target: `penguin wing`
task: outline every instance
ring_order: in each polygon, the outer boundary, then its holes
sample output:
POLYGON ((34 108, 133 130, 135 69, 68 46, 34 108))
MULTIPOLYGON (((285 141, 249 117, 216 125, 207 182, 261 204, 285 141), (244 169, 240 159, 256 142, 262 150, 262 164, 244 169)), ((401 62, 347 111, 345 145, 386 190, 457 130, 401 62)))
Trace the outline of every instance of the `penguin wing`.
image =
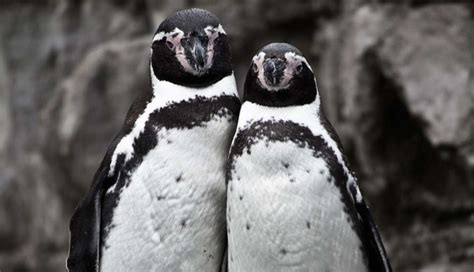
POLYGON ((221 265, 221 269, 220 272, 227 272, 228 270, 228 250, 227 245, 224 253, 224 255, 223 260, 221 265))
POLYGON ((374 271, 391 272, 392 269, 376 224, 374 222, 368 207, 360 193, 359 189, 355 183, 350 185, 350 191, 352 198, 354 201, 356 210, 360 219, 362 225, 361 227, 362 239, 364 239, 364 244, 366 251, 368 259, 370 271, 374 271))
POLYGON ((115 175, 109 176, 109 172, 112 156, 117 145, 123 137, 131 131, 137 118, 143 111, 147 103, 151 98, 151 94, 141 97, 134 102, 128 112, 122 129, 114 139, 110 145, 102 162, 94 176, 92 184, 87 194, 79 203, 74 212, 70 221, 70 244, 69 255, 67 261, 67 267, 70 272, 80 272, 99 271, 100 253, 100 241, 101 213, 103 197, 108 188, 114 185, 117 180, 115 175))
MULTIPOLYGON (((354 183, 349 185, 349 192, 355 204, 355 207, 362 224, 361 231, 363 242, 367 252, 370 271, 392 272, 392 269, 376 225, 374 222, 368 207, 365 202, 355 181, 354 183)), ((339 137, 335 130, 325 116, 322 108, 321 107, 320 120, 323 126, 328 132, 331 138, 335 141, 343 156, 343 160, 347 161, 343 151, 343 148, 339 137)), ((350 178, 355 179, 351 175, 350 178)))

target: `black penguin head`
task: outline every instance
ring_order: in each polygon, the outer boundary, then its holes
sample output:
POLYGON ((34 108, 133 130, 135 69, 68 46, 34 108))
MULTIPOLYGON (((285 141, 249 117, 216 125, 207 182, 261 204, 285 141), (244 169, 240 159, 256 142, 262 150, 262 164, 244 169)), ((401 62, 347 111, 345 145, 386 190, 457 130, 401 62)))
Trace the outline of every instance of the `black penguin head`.
POLYGON ((248 101, 266 106, 281 107, 307 104, 312 102, 316 99, 317 89, 315 79, 311 68, 308 63, 299 50, 290 44, 282 43, 272 43, 262 48, 252 60, 251 67, 248 72, 244 88, 244 101, 248 101))
POLYGON ((181 85, 195 87, 209 86, 232 73, 231 56, 226 34, 221 25, 217 17, 207 11, 200 9, 186 9, 178 12, 164 20, 160 25, 155 33, 152 43, 152 48, 151 63, 152 71, 158 80, 164 80, 181 85))

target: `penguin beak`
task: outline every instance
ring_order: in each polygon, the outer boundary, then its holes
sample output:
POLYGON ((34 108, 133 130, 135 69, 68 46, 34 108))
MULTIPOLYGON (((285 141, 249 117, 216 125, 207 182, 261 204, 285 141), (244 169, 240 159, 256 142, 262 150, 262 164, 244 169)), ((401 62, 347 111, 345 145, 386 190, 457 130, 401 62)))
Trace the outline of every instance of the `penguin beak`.
POLYGON ((265 60, 263 64, 264 74, 265 80, 268 85, 273 86, 277 86, 282 80, 286 66, 286 65, 285 61, 279 58, 270 58, 265 60))
POLYGON ((195 36, 190 37, 189 42, 185 46, 185 50, 189 64, 195 70, 197 74, 203 74, 208 71, 209 66, 207 62, 207 43, 208 41, 207 36, 197 35, 193 35, 195 36))
POLYGON ((207 54, 207 48, 203 45, 201 41, 200 41, 196 38, 194 43, 194 47, 193 54, 196 64, 196 66, 199 70, 205 67, 207 54))

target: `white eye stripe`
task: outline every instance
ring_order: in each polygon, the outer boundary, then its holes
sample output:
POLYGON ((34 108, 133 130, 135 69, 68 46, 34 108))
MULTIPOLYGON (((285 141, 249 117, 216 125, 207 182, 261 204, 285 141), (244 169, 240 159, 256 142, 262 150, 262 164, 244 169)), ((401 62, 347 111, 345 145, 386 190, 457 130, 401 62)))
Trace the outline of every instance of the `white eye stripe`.
POLYGON ((262 61, 265 56, 265 53, 263 52, 261 52, 259 53, 253 57, 252 61, 255 62, 261 61, 259 60, 262 59, 262 61))
POLYGON ((285 53, 285 55, 286 60, 290 63, 291 62, 299 61, 301 64, 301 62, 305 63, 308 68, 313 72, 312 68, 311 67, 308 62, 303 56, 297 55, 293 52, 289 52, 285 53))
POLYGON ((167 38, 169 37, 174 38, 179 35, 184 35, 184 32, 178 28, 176 28, 169 32, 166 32, 162 31, 156 34, 153 38, 152 42, 153 42, 161 40, 166 37, 167 38))
MULTIPOLYGON (((162 31, 158 33, 153 37, 152 42, 158 41, 161 40, 166 37, 167 38, 172 37, 170 38, 174 38, 178 36, 179 34, 184 35, 184 33, 181 29, 177 28, 174 28, 172 31, 168 32, 162 31)), ((226 33, 221 24, 219 24, 218 27, 208 26, 204 29, 207 32, 215 32, 220 33, 226 35, 226 33)))
POLYGON ((207 32, 208 31, 212 31, 223 34, 224 35, 226 35, 226 33, 221 24, 220 23, 217 27, 209 26, 211 25, 207 26, 204 30, 207 32))

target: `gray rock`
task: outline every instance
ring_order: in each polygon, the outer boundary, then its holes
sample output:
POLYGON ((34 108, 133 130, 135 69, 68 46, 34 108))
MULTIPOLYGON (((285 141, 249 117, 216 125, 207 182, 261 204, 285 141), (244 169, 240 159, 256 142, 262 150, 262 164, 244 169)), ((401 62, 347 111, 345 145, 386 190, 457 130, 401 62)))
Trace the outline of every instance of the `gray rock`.
POLYGON ((150 39, 146 37, 128 42, 124 41, 110 42, 99 47, 88 55, 69 78, 62 83, 52 96, 51 102, 43 113, 44 124, 48 129, 45 136, 46 144, 44 151, 53 166, 56 161, 64 161, 63 165, 58 165, 57 170, 63 173, 65 195, 70 191, 70 185, 78 189, 74 194, 73 202, 77 202, 77 192, 80 196, 90 184, 92 175, 99 165, 108 143, 112 141, 114 134, 118 133, 125 117, 126 111, 136 97, 151 87, 149 79, 149 55, 150 39))
POLYGON ((468 128, 473 126, 474 100, 469 99, 474 93, 474 89, 468 87, 469 72, 473 62, 473 48, 468 34, 474 23, 466 6, 458 5, 444 5, 442 6, 426 7, 415 10, 409 13, 391 30, 391 34, 384 39, 380 49, 380 57, 392 70, 387 72, 401 84, 405 101, 411 114, 419 118, 427 126, 423 129, 431 144, 435 146, 448 145, 458 148, 467 147, 473 148, 472 131, 468 128))
POLYGON ((324 92, 329 98, 330 117, 341 130, 352 164, 358 173, 366 196, 373 207, 374 215, 387 242, 388 251, 396 271, 408 271, 434 267, 450 267, 463 271, 464 267, 474 267, 473 254, 474 234, 471 227, 474 204, 472 197, 474 190, 473 167, 469 160, 473 142, 473 115, 472 88, 468 88, 468 75, 472 65, 468 36, 464 35, 472 24, 472 18, 464 5, 429 5, 413 9, 407 6, 389 5, 366 5, 347 11, 341 22, 330 24, 321 32, 328 37, 326 48, 336 47, 333 53, 321 60, 327 70, 322 73, 328 89, 324 92), (455 244, 451 241, 467 241, 455 244), (432 264, 433 257, 438 261, 432 264))
POLYGON ((0 270, 5 271, 63 271, 67 248, 68 238, 67 227, 72 208, 81 192, 72 193, 77 197, 62 193, 66 191, 75 191, 73 186, 66 190, 72 181, 69 176, 65 177, 57 169, 63 169, 65 162, 56 157, 56 161, 51 161, 51 154, 56 152, 56 147, 52 146, 50 151, 45 151, 45 137, 52 137, 48 125, 40 120, 41 114, 54 97, 53 93, 71 73, 86 54, 95 47, 113 39, 118 40, 128 40, 147 31, 148 25, 147 20, 136 13, 136 8, 103 1, 63 1, 57 4, 49 2, 28 2, 2 1, 0 11, 0 106, 0 124, 2 128, 0 134, 0 215, 2 219, 0 223, 0 270))

